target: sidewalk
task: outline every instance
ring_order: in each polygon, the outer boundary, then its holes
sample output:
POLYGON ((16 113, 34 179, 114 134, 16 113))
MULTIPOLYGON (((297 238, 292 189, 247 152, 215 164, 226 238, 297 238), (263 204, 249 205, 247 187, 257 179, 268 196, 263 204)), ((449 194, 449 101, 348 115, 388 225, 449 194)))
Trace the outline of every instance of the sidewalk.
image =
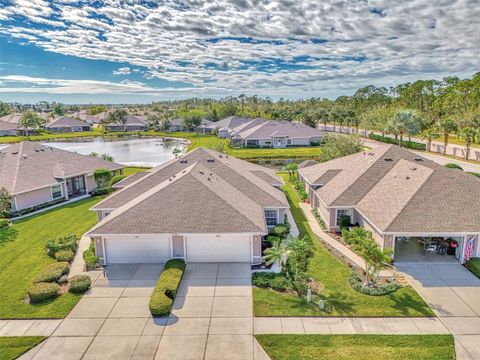
MULTIPOLYGON (((299 203, 299 207, 300 206, 312 230, 315 234, 349 261, 356 266, 364 270, 365 272, 365 262, 360 256, 325 232, 323 230, 318 223, 316 219, 312 213, 310 205, 306 203, 299 203)), ((380 276, 390 277, 394 275, 393 270, 380 270, 380 276)))
POLYGON ((76 275, 87 275, 92 278, 92 282, 96 280, 100 276, 102 272, 101 270, 88 271, 87 273, 85 270, 85 264, 83 258, 83 253, 90 245, 91 238, 83 236, 80 240, 78 246, 75 256, 72 262, 70 267, 69 278, 70 278, 76 275))

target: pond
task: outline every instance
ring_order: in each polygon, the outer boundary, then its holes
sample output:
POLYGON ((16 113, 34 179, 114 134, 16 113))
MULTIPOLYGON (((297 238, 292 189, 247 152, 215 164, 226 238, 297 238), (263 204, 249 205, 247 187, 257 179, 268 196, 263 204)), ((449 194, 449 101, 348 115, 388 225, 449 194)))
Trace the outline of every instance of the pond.
POLYGON ((91 138, 79 138, 68 140, 42 142, 42 144, 53 147, 85 155, 88 155, 94 152, 100 155, 105 154, 112 156, 115 162, 128 166, 155 167, 175 157, 174 150, 184 154, 188 144, 183 140, 177 139, 159 138, 125 139, 105 138, 93 137, 91 138))

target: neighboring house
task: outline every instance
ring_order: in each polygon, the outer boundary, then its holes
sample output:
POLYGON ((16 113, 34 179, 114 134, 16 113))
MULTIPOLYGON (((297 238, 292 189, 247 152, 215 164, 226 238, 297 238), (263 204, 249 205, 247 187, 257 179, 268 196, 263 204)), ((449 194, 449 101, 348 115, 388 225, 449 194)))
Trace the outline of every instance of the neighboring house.
POLYGON ((148 124, 144 121, 137 117, 132 115, 128 115, 126 124, 112 123, 106 125, 107 130, 110 131, 146 131, 148 128, 148 124))
POLYGON ((80 132, 84 132, 91 131, 91 125, 83 121, 75 119, 71 117, 60 117, 47 125, 46 127, 48 132, 63 133, 80 132))
POLYGON ((111 170, 115 174, 122 173, 125 166, 96 158, 50 147, 44 146, 38 143, 25 141, 11 145, 0 150, 0 187, 5 187, 12 197, 12 209, 16 211, 30 208, 52 202, 66 200, 87 194, 96 188, 93 174, 96 169, 102 168, 111 170))
MULTIPOLYGON (((20 113, 13 113, 15 114, 10 114, 0 117, 0 122, 10 123, 15 125, 17 132, 16 130, 16 135, 23 135, 25 131, 25 129, 19 125, 22 114, 20 113)), ((38 116, 48 121, 48 114, 46 113, 37 113, 38 116)), ((29 135, 30 134, 34 134, 32 133, 38 132, 38 129, 28 128, 29 135)))
POLYGON ((260 263, 262 254, 261 240, 271 227, 283 222, 289 205, 284 195, 279 188, 283 183, 272 170, 207 149, 199 148, 163 164, 109 196, 91 209, 97 213, 99 223, 86 234, 95 240, 96 253, 104 264, 119 263, 161 263, 171 258, 182 258, 189 262, 239 262, 260 263))
POLYGON ((13 136, 17 135, 17 126, 16 124, 2 121, 0 121, 0 136, 13 136))
POLYGON ((254 119, 247 123, 233 129, 230 135, 233 144, 237 144, 243 146, 252 146, 267 147, 282 148, 290 146, 304 146, 319 145, 323 138, 322 134, 319 130, 301 123, 296 123, 288 121, 265 120, 261 119, 254 119))
POLYGON ((169 119, 169 124, 168 131, 171 132, 178 132, 183 131, 184 127, 184 123, 182 118, 178 118, 170 120, 169 119))
POLYGON ((249 118, 233 116, 229 117, 225 118, 216 122, 212 122, 212 124, 206 126, 205 129, 210 132, 217 131, 217 136, 220 138, 228 138, 231 130, 243 124, 250 122, 253 119, 249 118))
POLYGON ((90 115, 87 110, 83 110, 76 112, 68 115, 68 116, 76 119, 81 120, 91 125, 95 125, 100 123, 101 120, 99 116, 94 115, 90 115))
POLYGON ((213 122, 209 120, 203 119, 198 127, 196 127, 195 131, 198 133, 206 134, 210 134, 213 130, 212 128, 211 130, 211 124, 212 126, 213 122))
MULTIPOLYGON (((305 185, 310 204, 317 209, 330 231, 339 231, 339 221, 346 219, 352 224, 362 226, 371 231, 376 242, 383 248, 390 248, 394 250, 395 259, 400 261, 425 261, 425 254, 432 255, 442 253, 442 246, 461 263, 471 256, 480 256, 479 236, 480 232, 480 179, 458 170, 448 169, 396 145, 386 145, 377 148, 304 168, 298 170, 299 178, 305 185)), ((447 257, 441 257, 441 261, 446 261, 447 257)))

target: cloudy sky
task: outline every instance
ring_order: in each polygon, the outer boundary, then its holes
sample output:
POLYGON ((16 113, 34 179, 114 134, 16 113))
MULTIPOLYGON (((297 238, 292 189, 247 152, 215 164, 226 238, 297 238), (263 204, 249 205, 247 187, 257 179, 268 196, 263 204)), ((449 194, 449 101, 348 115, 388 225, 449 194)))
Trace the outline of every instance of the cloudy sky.
POLYGON ((408 81, 452 75, 467 77, 480 70, 480 0, 353 0, 349 1, 333 0, 170 0, 154 1, 132 0, 98 0, 90 1, 60 0, 0 0, 0 100, 30 102, 53 100, 70 103, 121 102, 149 102, 155 100, 191 97, 221 97, 241 94, 291 98, 320 97, 334 98, 344 94, 351 94, 359 87, 367 85, 389 86, 408 81))

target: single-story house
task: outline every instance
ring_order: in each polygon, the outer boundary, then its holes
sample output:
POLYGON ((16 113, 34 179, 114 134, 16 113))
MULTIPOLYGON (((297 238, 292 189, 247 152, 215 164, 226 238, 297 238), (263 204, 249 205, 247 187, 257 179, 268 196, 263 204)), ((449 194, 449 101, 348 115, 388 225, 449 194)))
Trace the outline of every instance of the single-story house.
POLYGON ((209 125, 205 126, 205 130, 210 132, 217 131, 217 136, 220 138, 228 138, 231 130, 243 124, 250 122, 252 118, 241 117, 233 116, 228 117, 216 122, 213 122, 209 125))
POLYGON ((17 135, 17 125, 13 123, 2 121, 0 121, 0 136, 13 136, 17 135))
POLYGON ((116 123, 111 123, 106 125, 107 130, 110 131, 146 131, 148 128, 148 124, 144 121, 137 117, 132 115, 128 115, 126 124, 116 123))
POLYGON ((95 170, 101 168, 110 170, 115 174, 122 174, 124 166, 97 158, 42 145, 35 142, 24 141, 9 146, 0 150, 0 187, 4 187, 12 197, 12 211, 18 211, 53 202, 57 202, 88 194, 96 188, 94 177, 95 170))
MULTIPOLYGON (((5 115, 1 117, 0 118, 0 122, 8 123, 16 126, 16 134, 14 135, 23 135, 25 131, 25 129, 19 125, 22 114, 20 113, 13 113, 11 114, 5 115)), ((46 113, 37 113, 38 116, 46 120, 47 120, 48 114, 46 113)), ((28 129, 28 134, 32 134, 38 131, 37 129, 29 128, 28 129)), ((9 126, 10 130, 13 126, 9 126)), ((8 125, 4 125, 5 127, 8 125)))
POLYGON ((47 131, 51 132, 60 133, 83 132, 91 131, 91 125, 86 122, 69 117, 61 117, 54 120, 46 126, 47 131))
POLYGON ((321 131, 301 123, 296 123, 288 121, 282 121, 258 119, 254 119, 249 122, 233 129, 229 135, 233 144, 237 144, 243 146, 252 146, 267 147, 282 148, 290 146, 304 146, 319 145, 323 138, 323 135, 321 131))
POLYGON ((177 118, 175 119, 169 120, 169 124, 168 129, 169 132, 179 132, 184 130, 184 123, 182 118, 177 118))
POLYGON ((282 184, 281 179, 272 170, 207 149, 198 148, 182 156, 162 164, 109 196, 91 209, 97 213, 99 222, 86 234, 94 240, 97 255, 103 264, 122 263, 161 263, 171 258, 182 258, 189 262, 239 262, 260 263, 262 254, 261 239, 275 225, 283 222, 289 205, 283 193, 279 188, 282 184))
POLYGON ((102 120, 99 116, 95 115, 90 115, 87 110, 82 110, 68 115, 66 116, 83 121, 91 125, 99 124, 102 120))
POLYGON ((210 134, 213 130, 210 126, 214 123, 212 121, 205 119, 203 119, 200 124, 200 125, 196 127, 195 131, 198 133, 206 134, 210 134))
POLYGON ((480 179, 462 171, 446 168, 396 145, 385 145, 380 147, 304 168, 298 170, 299 179, 304 183, 312 207, 316 208, 330 231, 338 231, 341 224, 349 223, 363 227, 371 231, 374 239, 383 248, 392 248, 396 262, 424 261, 431 259, 450 260, 462 262, 473 256, 480 256, 479 236, 480 232, 480 179))

